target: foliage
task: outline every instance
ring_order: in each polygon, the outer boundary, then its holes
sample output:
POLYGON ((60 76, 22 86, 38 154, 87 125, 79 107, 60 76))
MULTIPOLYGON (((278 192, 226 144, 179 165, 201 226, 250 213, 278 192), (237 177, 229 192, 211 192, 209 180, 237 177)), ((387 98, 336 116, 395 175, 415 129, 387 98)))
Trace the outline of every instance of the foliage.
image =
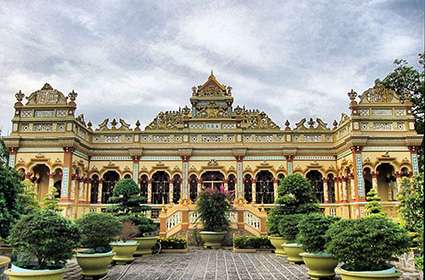
POLYGON ((280 236, 282 237, 289 242, 291 242, 295 241, 298 233, 298 224, 303 218, 305 214, 289 214, 284 216, 280 219, 278 227, 280 236))
POLYGON ((386 263, 395 255, 402 254, 408 250, 410 238, 407 231, 402 227, 396 224, 390 219, 374 215, 355 220, 342 220, 332 225, 325 235, 329 240, 325 249, 331 253, 341 262, 345 264, 346 269, 356 271, 362 271, 381 270, 386 268, 386 263))
POLYGON ((183 249, 187 248, 187 243, 186 239, 180 238, 161 238, 160 240, 162 249, 183 249))
POLYGON ((328 241, 328 237, 326 236, 326 232, 330 226, 339 220, 339 218, 331 216, 326 216, 322 214, 318 213, 312 213, 304 216, 298 224, 298 228, 299 232, 297 238, 297 242, 302 244, 304 249, 306 252, 315 253, 324 252, 326 244, 328 241))
POLYGON ((228 214, 230 210, 230 204, 228 199, 225 193, 215 189, 207 189, 199 194, 199 196, 196 202, 196 208, 198 215, 199 219, 202 221, 205 231, 221 232, 227 230, 229 225, 228 214))
MULTIPOLYGON (((80 235, 78 228, 75 224, 58 214, 54 211, 50 210, 42 210, 31 214, 23 216, 13 227, 10 233, 9 241, 18 255, 21 254, 33 256, 37 261, 34 268, 39 269, 45 269, 49 267, 63 267, 67 259, 71 258, 74 249, 79 245, 80 235)), ((22 263, 21 266, 27 267, 33 264, 29 263, 22 263)))
POLYGON ((383 209, 383 207, 380 202, 381 200, 376 189, 372 188, 367 194, 366 201, 367 199, 367 203, 365 206, 365 214, 368 215, 377 215, 386 216, 386 214, 383 209))
POLYGON ((83 247, 92 249, 96 252, 105 252, 110 251, 109 243, 114 240, 114 238, 120 234, 122 226, 118 218, 108 213, 87 213, 76 221, 76 223, 81 233, 81 242, 83 247))
POLYGON ((139 233, 140 236, 148 235, 154 232, 158 229, 157 225, 153 222, 153 220, 146 217, 142 215, 134 214, 127 214, 129 215, 120 216, 119 218, 122 223, 128 221, 132 222, 133 224, 137 226, 139 233))
POLYGON ((259 236, 261 237, 251 236, 241 236, 237 237, 233 237, 233 245, 235 248, 242 249, 262 249, 262 248, 266 249, 273 248, 271 244, 269 239, 267 237, 259 236))
POLYGON ((0 238, 6 238, 9 233, 11 225, 19 218, 21 214, 25 212, 25 205, 21 204, 20 197, 24 192, 24 188, 21 183, 21 179, 18 173, 14 170, 5 165, 0 164, 0 238))
POLYGON ((55 196, 56 192, 56 190, 52 190, 47 193, 44 199, 43 205, 44 207, 45 208, 53 211, 60 212, 61 210, 58 204, 59 204, 59 198, 58 198, 55 196))
POLYGON ((144 212, 150 208, 141 204, 146 203, 146 198, 141 196, 139 187, 136 182, 132 179, 120 179, 116 184, 113 190, 113 196, 108 201, 115 204, 107 208, 107 211, 114 213, 117 215, 126 215, 130 213, 137 213, 144 212))
POLYGON ((9 155, 6 147, 3 140, 0 137, 0 165, 7 165, 9 159, 9 155))
POLYGON ((137 227, 133 222, 129 221, 124 221, 122 224, 122 229, 120 235, 120 240, 124 241, 125 242, 139 235, 139 231, 137 227))
MULTIPOLYGON (((424 59, 424 53, 418 55, 418 59, 419 69, 417 69, 413 66, 409 65, 407 61, 403 59, 397 59, 394 61, 395 69, 385 77, 382 82, 385 86, 394 90, 401 99, 410 99, 413 104, 412 110, 415 120, 415 125, 416 131, 420 134, 424 134, 424 113, 425 107, 424 100, 425 84, 424 59)), ((419 165, 422 171, 423 169, 423 144, 418 151, 419 159, 419 165)))
POLYGON ((40 210, 40 206, 36 198, 36 194, 34 191, 34 184, 28 179, 26 179, 20 183, 23 185, 23 192, 19 195, 17 203, 22 205, 22 214, 26 215, 34 212, 40 210))
POLYGON ((276 206, 270 210, 267 219, 267 224, 269 235, 278 235, 279 233, 278 225, 280 220, 286 215, 291 214, 303 213, 318 212, 319 210, 318 202, 315 195, 314 190, 309 180, 308 180, 299 174, 291 174, 282 180, 278 190, 278 196, 275 202, 276 206))

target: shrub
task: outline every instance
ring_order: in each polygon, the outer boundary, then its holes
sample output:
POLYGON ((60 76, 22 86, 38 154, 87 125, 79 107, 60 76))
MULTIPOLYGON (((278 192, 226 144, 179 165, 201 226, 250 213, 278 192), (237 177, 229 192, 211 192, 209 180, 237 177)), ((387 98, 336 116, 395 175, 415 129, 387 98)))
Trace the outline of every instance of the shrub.
POLYGON ((304 249, 306 252, 315 253, 324 252, 326 244, 329 239, 326 235, 326 232, 333 223, 338 222, 339 218, 331 216, 326 216, 322 214, 317 213, 313 213, 305 216, 302 218, 298 225, 299 232, 297 238, 297 242, 302 244, 304 249))
POLYGON ((105 213, 90 213, 86 214, 76 221, 76 223, 81 233, 81 242, 83 247, 90 248, 94 250, 94 252, 101 253, 110 251, 109 243, 114 240, 114 238, 120 234, 122 226, 117 217, 112 216, 111 214, 105 213))
POLYGON ((130 213, 139 213, 151 209, 147 206, 141 205, 146 202, 146 198, 141 196, 140 195, 140 189, 136 182, 133 181, 133 179, 120 179, 116 184, 113 190, 113 196, 108 201, 116 205, 112 205, 107 208, 107 211, 115 214, 116 215, 126 215, 130 213))
POLYGON ((196 203, 196 207, 199 217, 203 224, 205 231, 219 232, 228 230, 229 222, 227 216, 230 210, 230 204, 225 193, 217 190, 208 189, 200 193, 196 203))
POLYGON ((286 240, 289 242, 294 242, 296 239, 298 232, 298 224, 302 218, 303 218, 304 214, 290 214, 292 215, 287 215, 283 216, 279 222, 279 227, 278 225, 280 236, 281 236, 286 240))
POLYGON ((270 213, 268 214, 267 221, 268 233, 271 235, 279 235, 279 221, 286 215, 303 213, 318 212, 319 210, 318 202, 315 196, 314 190, 310 182, 299 174, 291 174, 282 180, 281 184, 278 189, 278 196, 275 203, 275 207, 271 209, 270 213))
POLYGON ((18 173, 14 170, 5 165, 0 164, 0 238, 6 238, 9 234, 10 228, 19 218, 25 211, 25 206, 19 201, 19 197, 24 193, 24 187, 21 183, 21 179, 18 173))
POLYGON ((377 189, 371 189, 367 194, 366 201, 367 199, 367 203, 365 206, 365 214, 368 215, 377 215, 386 216, 385 211, 384 213, 383 207, 380 203, 381 199, 378 194, 376 190, 377 189))
POLYGON ((148 235, 156 231, 157 230, 157 226, 153 221, 153 220, 141 215, 132 214, 128 214, 130 215, 120 216, 119 218, 121 222, 129 221, 133 223, 133 224, 137 226, 139 232, 139 236, 143 236, 148 235))
POLYGON ((381 270, 387 268, 386 264, 394 255, 398 255, 407 251, 410 239, 406 230, 387 218, 376 216, 369 216, 356 220, 342 220, 332 225, 327 232, 326 237, 330 239, 325 249, 334 255, 339 261, 344 263, 346 269, 356 271, 362 271, 381 270))
POLYGON ((234 237, 233 240, 233 245, 235 248, 242 249, 251 249, 272 248, 270 241, 267 237, 246 236, 240 236, 238 237, 234 237))
POLYGON ((25 267, 31 267, 37 269, 44 269, 54 267, 63 267, 67 259, 71 258, 73 249, 79 245, 80 235, 79 231, 76 225, 55 212, 51 210, 43 210, 24 216, 13 226, 9 237, 9 241, 18 255, 30 256, 37 261, 33 264, 26 261, 22 263, 18 262, 15 264, 25 267))
POLYGON ((180 238, 160 238, 162 250, 163 249, 183 249, 187 248, 187 243, 186 239, 180 238))

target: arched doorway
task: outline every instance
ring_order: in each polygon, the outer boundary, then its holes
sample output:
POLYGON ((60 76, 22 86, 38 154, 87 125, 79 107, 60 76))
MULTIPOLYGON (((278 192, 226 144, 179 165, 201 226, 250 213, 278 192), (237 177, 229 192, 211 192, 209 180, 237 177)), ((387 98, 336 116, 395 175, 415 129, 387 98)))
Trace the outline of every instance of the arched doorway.
POLYGON ((274 195, 273 178, 273 174, 266 170, 264 170, 257 173, 256 178, 256 203, 261 204, 270 204, 274 203, 274 195))
POLYGON ((173 188, 173 203, 178 203, 180 199, 181 195, 181 181, 182 183, 181 177, 179 174, 175 174, 177 175, 174 175, 172 180, 173 188))
POLYGON ((101 198, 102 203, 108 203, 109 199, 112 195, 113 189, 116 183, 120 178, 120 176, 117 171, 108 171, 103 175, 102 186, 102 200, 101 198))
POLYGON ((324 201, 323 188, 323 179, 322 175, 319 171, 315 170, 311 170, 306 174, 306 178, 310 181, 314 189, 316 196, 316 197, 320 203, 323 203, 324 201))
POLYGON ((148 194, 148 187, 149 181, 148 176, 144 174, 140 178, 140 194, 141 196, 146 198, 147 200, 148 194))
POLYGON ((363 174, 365 190, 365 195, 367 195, 370 191, 371 190, 373 185, 372 184, 372 176, 371 169, 369 167, 365 167, 363 170, 363 174))
POLYGON ((201 176, 202 184, 204 189, 211 188, 215 189, 220 190, 220 188, 224 188, 224 176, 221 172, 217 171, 205 171, 201 176))
POLYGON ((158 171, 153 174, 152 179, 152 203, 155 204, 168 204, 169 202, 169 197, 170 179, 168 174, 164 171, 158 171))
POLYGON ((90 203, 93 204, 97 204, 98 202, 99 184, 99 176, 96 174, 94 174, 91 178, 90 183, 91 181, 90 198, 90 203))
POLYGON ((244 177, 244 182, 243 180, 244 186, 244 197, 247 202, 250 203, 252 202, 252 181, 253 183, 252 177, 250 174, 246 174, 244 177))
POLYGON ((33 180, 33 182, 35 185, 37 196, 39 201, 42 201, 47 194, 48 194, 49 188, 49 175, 50 169, 44 164, 38 164, 34 166, 32 170, 34 175, 33 180))
POLYGON ((335 191, 335 178, 333 174, 328 174, 327 178, 328 194, 328 202, 330 203, 334 203, 336 202, 335 191))
POLYGON ((54 194, 55 198, 60 198, 61 196, 62 177, 62 170, 58 168, 59 169, 55 169, 53 176, 53 179, 54 185, 53 185, 55 193, 54 194))
POLYGON ((197 197, 197 195, 198 189, 197 191, 198 185, 198 180, 196 175, 194 174, 192 174, 189 178, 189 195, 192 202, 195 202, 197 197))
POLYGON ((378 186, 378 192, 381 199, 385 201, 389 201, 396 200, 397 189, 396 186, 396 180, 394 167, 391 164, 387 163, 381 163, 377 168, 378 178, 377 176, 378 186))
POLYGON ((230 196, 230 201, 233 201, 235 197, 236 179, 236 178, 234 174, 230 174, 228 177, 227 182, 227 190, 230 196))

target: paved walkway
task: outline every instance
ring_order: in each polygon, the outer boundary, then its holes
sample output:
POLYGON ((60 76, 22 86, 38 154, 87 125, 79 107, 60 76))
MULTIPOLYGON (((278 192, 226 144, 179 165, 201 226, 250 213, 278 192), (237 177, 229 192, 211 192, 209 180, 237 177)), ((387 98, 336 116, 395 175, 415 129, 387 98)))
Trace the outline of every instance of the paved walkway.
POLYGON ((306 269, 304 265, 299 265, 289 264, 285 257, 279 257, 269 253, 233 253, 228 250, 209 250, 193 249, 189 253, 183 254, 163 254, 152 256, 148 256, 137 258, 131 265, 118 265, 113 267, 105 279, 118 280, 136 279, 153 280, 259 280, 288 279, 286 280, 309 279, 306 273, 306 269))

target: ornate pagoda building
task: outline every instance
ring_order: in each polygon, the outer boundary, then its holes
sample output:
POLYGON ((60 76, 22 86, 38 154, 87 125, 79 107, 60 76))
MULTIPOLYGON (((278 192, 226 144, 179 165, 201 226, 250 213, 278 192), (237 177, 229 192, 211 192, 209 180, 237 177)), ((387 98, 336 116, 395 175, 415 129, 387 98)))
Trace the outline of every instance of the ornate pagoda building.
POLYGON ((352 90, 348 93, 350 114, 344 114, 330 126, 320 119, 303 119, 293 126, 287 121, 281 126, 262 111, 233 105, 232 87, 221 84, 212 73, 205 83, 192 88, 191 105, 172 111, 161 112, 144 129, 138 120, 133 127, 122 119, 105 120, 96 127, 81 114, 77 116, 76 92, 72 91, 67 96, 47 83, 40 89, 26 96, 20 90, 16 95, 15 114, 12 120, 12 133, 4 139, 10 153, 9 165, 34 182, 37 195, 40 200, 51 191, 57 192, 64 215, 74 218, 90 211, 101 211, 106 207, 115 183, 121 178, 132 178, 140 185, 141 193, 152 208, 150 215, 160 222, 161 235, 170 236, 193 229, 196 216, 193 203, 204 188, 223 188, 232 193, 233 207, 230 217, 234 228, 258 235, 266 233, 265 221, 268 209, 273 206, 280 180, 291 173, 298 173, 309 179, 315 187, 317 197, 325 213, 350 218, 362 217, 366 193, 374 187, 378 192, 385 210, 391 217, 395 217, 401 177, 418 173, 417 146, 421 146, 422 136, 415 132, 410 102, 398 99, 394 92, 377 83, 359 95, 352 90))

